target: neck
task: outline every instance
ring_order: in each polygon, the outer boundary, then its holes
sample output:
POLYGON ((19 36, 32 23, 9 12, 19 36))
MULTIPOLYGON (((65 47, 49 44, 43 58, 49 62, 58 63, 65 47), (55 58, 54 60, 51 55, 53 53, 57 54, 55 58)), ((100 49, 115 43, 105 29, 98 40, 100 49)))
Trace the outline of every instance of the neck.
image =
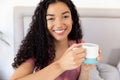
POLYGON ((56 56, 54 60, 58 60, 63 54, 65 51, 69 46, 69 43, 67 38, 66 40, 60 41, 55 42, 55 47, 56 53, 55 51, 56 56))
POLYGON ((68 48, 69 45, 68 40, 69 39, 66 39, 62 41, 56 41, 55 44, 55 50, 57 51, 58 50, 62 50, 68 48))

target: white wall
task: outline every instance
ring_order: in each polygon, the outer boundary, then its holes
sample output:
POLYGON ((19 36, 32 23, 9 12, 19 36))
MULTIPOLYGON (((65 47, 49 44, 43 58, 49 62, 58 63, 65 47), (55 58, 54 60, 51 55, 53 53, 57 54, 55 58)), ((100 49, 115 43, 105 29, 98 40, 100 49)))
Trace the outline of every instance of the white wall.
MULTIPOLYGON (((14 32, 13 18, 14 20, 13 15, 13 11, 15 6, 36 6, 36 4, 40 1, 38 0, 0 0, 0 30, 2 30, 5 34, 7 36, 3 37, 9 42, 11 46, 8 46, 1 42, 0 41, 0 80, 9 80, 9 78, 11 75, 13 71, 12 67, 11 66, 12 61, 13 63, 14 51, 14 34, 13 30, 14 32), (2 77, 4 78, 1 79, 1 77, 2 77)), ((77 6, 77 7, 88 8, 120 8, 120 0, 73 0, 77 6)))
POLYGON ((120 8, 120 0, 71 0, 75 2, 75 4, 79 7, 81 7, 86 8, 84 7, 91 8, 120 8))
MULTIPOLYGON (((77 7, 90 8, 120 8, 120 0, 72 0, 76 5, 77 7)), ((41 0, 13 0, 14 4, 14 6, 19 6, 17 5, 24 6, 36 6, 36 4, 41 0)))
POLYGON ((11 66, 12 61, 13 57, 13 8, 11 0, 0 0, 0 30, 5 33, 4 39, 5 39, 9 42, 11 46, 9 46, 1 42, 0 43, 0 80, 8 80, 9 77, 13 70, 11 66))

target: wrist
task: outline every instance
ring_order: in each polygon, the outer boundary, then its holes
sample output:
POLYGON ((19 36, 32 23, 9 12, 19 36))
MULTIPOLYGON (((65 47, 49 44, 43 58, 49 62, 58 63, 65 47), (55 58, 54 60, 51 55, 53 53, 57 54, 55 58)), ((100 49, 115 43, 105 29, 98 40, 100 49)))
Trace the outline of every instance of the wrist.
POLYGON ((81 69, 81 73, 88 74, 89 74, 89 70, 87 70, 81 69))
POLYGON ((80 76, 79 75, 79 80, 89 80, 89 71, 87 70, 88 71, 81 69, 80 76))
POLYGON ((58 61, 57 61, 53 63, 56 69, 58 69, 62 72, 66 71, 62 68, 62 67, 58 61))

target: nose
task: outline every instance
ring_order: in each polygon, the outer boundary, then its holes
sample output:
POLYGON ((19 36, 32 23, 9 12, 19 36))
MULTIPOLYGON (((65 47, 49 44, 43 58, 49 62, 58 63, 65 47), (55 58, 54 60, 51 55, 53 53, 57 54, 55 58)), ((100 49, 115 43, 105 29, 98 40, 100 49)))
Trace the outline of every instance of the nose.
POLYGON ((56 18, 55 25, 57 27, 62 27, 63 23, 62 19, 58 18, 57 20, 56 18))

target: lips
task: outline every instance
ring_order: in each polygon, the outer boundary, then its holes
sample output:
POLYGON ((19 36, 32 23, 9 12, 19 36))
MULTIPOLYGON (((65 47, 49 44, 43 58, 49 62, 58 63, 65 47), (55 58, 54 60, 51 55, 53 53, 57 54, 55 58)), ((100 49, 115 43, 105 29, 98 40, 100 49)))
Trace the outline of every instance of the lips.
POLYGON ((53 31, 57 34, 63 34, 64 33, 66 29, 61 29, 59 30, 55 30, 53 31))

